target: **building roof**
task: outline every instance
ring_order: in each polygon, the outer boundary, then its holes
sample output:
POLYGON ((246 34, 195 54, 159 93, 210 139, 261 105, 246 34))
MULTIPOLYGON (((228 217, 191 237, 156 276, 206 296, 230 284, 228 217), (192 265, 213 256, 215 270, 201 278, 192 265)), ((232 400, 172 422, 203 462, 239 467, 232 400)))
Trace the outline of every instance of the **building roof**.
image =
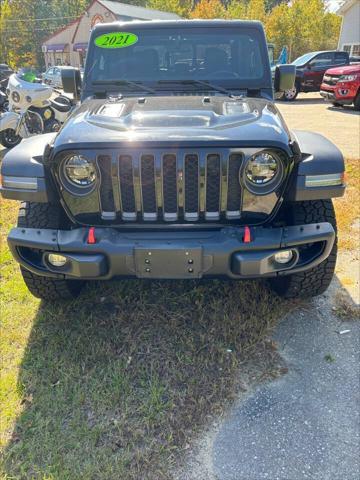
POLYGON ((127 4, 121 3, 117 1, 111 0, 98 0, 98 2, 111 11, 114 15, 122 17, 131 17, 135 19, 149 20, 162 19, 173 19, 180 18, 177 14, 156 10, 146 8, 127 4))
POLYGON ((358 2, 360 3, 360 0, 345 0, 345 1, 339 8, 336 12, 336 13, 340 15, 344 15, 348 10, 358 2))

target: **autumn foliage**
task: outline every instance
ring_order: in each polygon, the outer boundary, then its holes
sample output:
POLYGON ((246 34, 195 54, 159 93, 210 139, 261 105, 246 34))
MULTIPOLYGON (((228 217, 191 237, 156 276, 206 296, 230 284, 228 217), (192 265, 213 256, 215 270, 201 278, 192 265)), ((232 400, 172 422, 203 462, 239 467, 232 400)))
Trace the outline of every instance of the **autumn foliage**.
MULTIPOLYGON (((238 19, 259 20, 264 24, 268 41, 275 45, 276 52, 280 51, 283 46, 287 46, 292 60, 306 52, 336 48, 341 24, 341 17, 326 10, 325 0, 247 0, 121 0, 124 2, 144 6, 158 10, 173 12, 184 18, 225 19, 238 19)), ((39 67, 43 60, 41 45, 45 38, 85 10, 91 0, 53 0, 49 2, 34 0, 0 0, 0 61, 7 61, 13 68, 30 64, 39 67)))

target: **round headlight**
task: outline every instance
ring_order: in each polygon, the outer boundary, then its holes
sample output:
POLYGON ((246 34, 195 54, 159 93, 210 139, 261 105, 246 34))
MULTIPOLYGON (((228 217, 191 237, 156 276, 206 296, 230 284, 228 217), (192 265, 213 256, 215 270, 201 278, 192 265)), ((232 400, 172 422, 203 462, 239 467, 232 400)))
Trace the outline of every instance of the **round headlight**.
POLYGON ((73 155, 65 161, 64 166, 64 173, 67 180, 73 185, 80 187, 89 187, 95 182, 96 178, 96 169, 93 163, 87 160, 87 158, 82 155, 73 155))
POLYGON ((260 153, 250 159, 246 167, 246 176, 248 180, 256 185, 263 185, 269 183, 275 177, 279 167, 279 163, 275 157, 268 153, 260 153))
POLYGON ((283 164, 279 157, 275 154, 265 151, 254 155, 248 160, 244 170, 244 180, 247 188, 250 192, 261 195, 267 194, 275 190, 281 181, 283 174, 283 164))

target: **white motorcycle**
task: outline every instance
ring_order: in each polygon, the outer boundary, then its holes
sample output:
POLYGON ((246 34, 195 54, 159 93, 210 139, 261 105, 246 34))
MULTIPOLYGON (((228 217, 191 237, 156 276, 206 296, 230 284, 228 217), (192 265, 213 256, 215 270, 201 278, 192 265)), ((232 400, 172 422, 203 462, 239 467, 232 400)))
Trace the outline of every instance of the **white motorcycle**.
POLYGON ((40 83, 34 82, 36 75, 17 73, 11 75, 8 82, 7 91, 9 103, 8 111, 0 115, 0 143, 7 148, 12 148, 21 142, 22 138, 27 138, 34 135, 58 131, 69 115, 73 105, 70 99, 62 95, 51 100, 54 90, 50 86, 40 83))

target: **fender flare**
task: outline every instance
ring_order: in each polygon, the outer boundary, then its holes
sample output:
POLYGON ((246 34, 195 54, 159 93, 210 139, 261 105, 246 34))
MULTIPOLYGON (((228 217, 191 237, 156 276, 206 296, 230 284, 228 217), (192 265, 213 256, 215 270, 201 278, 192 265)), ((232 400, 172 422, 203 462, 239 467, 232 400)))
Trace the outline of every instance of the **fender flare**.
POLYGON ((345 190, 345 185, 343 182, 343 175, 345 170, 344 159, 342 154, 338 147, 325 137, 320 134, 312 132, 296 130, 292 132, 301 152, 301 160, 295 167, 291 175, 290 183, 288 189, 286 199, 292 201, 301 201, 327 199, 342 196, 345 190), (320 185, 322 179, 326 180, 333 179, 334 185, 320 185), (319 186, 309 186, 309 178, 319 182, 319 186), (336 180, 339 183, 335 184, 336 180))
POLYGON ((1 166, 2 184, 0 191, 4 198, 13 199, 23 201, 29 201, 42 203, 46 203, 53 199, 54 189, 49 188, 49 177, 43 164, 44 152, 53 143, 56 133, 50 133, 35 136, 25 139, 21 143, 5 154, 1 166))

